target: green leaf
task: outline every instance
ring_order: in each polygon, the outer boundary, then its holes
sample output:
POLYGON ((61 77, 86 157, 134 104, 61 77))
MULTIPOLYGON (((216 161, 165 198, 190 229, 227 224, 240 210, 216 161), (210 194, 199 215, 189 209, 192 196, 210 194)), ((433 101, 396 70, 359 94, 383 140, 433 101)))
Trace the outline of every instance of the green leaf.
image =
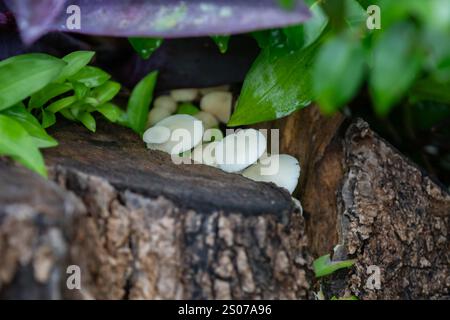
POLYGON ((422 79, 416 82, 412 88, 410 94, 411 99, 416 100, 425 100, 438 102, 446 104, 450 104, 450 81, 446 82, 439 82, 432 78, 428 78, 426 79, 422 79))
POLYGON ((197 107, 190 103, 182 103, 178 108, 176 113, 179 114, 195 115, 196 114, 201 111, 197 108, 197 107))
POLYGON ((360 41, 352 37, 347 32, 331 39, 322 46, 313 67, 313 89, 314 95, 324 113, 330 114, 346 103, 355 95, 363 80, 365 60, 365 53, 360 41))
POLYGON ((63 117, 67 119, 72 121, 76 121, 76 119, 74 115, 72 113, 70 109, 62 109, 61 111, 60 109, 60 114, 64 116, 63 117))
POLYGON ((97 101, 97 105, 103 104, 109 101, 115 97, 120 90, 122 86, 118 83, 113 81, 107 81, 107 82, 100 86, 92 90, 91 95, 97 101))
POLYGON ((54 125, 56 122, 56 115, 53 113, 43 109, 42 112, 42 126, 43 128, 47 128, 54 125))
POLYGON ((19 122, 5 115, 0 115, 0 154, 10 156, 28 168, 46 177, 47 174, 43 158, 39 150, 36 146, 33 140, 25 129, 21 125, 19 122))
POLYGON ((79 82, 73 82, 72 84, 75 94, 76 98, 80 100, 86 97, 89 92, 90 89, 86 86, 83 84, 79 82))
POLYGON ((48 111, 54 113, 61 111, 63 109, 68 107, 77 101, 76 97, 74 96, 69 96, 56 101, 49 105, 46 109, 48 111))
POLYGON ((89 130, 93 132, 97 131, 96 130, 96 122, 94 118, 90 113, 86 112, 80 112, 77 116, 76 118, 89 130))
POLYGON ((287 39, 287 43, 289 47, 296 49, 301 49, 304 45, 305 41, 304 36, 304 25, 296 25, 292 26, 286 27, 282 29, 287 39))
POLYGON ((117 105, 110 103, 105 103, 105 104, 98 106, 95 110, 102 114, 107 119, 112 122, 116 122, 123 117, 125 112, 119 107, 117 105))
POLYGON ((357 260, 331 261, 329 253, 317 259, 313 262, 313 267, 315 274, 316 277, 322 277, 328 275, 329 275, 340 269, 352 267, 356 261, 357 260))
POLYGON ((32 114, 28 112, 23 104, 19 104, 3 111, 1 113, 15 120, 22 125, 22 127, 26 130, 33 140, 35 146, 39 148, 43 148, 52 147, 58 145, 57 141, 47 134, 45 130, 41 126, 39 122, 32 114))
POLYGON ((319 4, 319 1, 317 1, 311 5, 310 10, 313 16, 303 24, 304 34, 304 47, 308 46, 316 41, 321 35, 324 31, 328 24, 328 18, 327 16, 319 4))
POLYGON ((71 81, 78 82, 83 84, 89 88, 97 87, 109 80, 111 76, 106 72, 98 68, 90 66, 85 66, 78 72, 74 75, 68 78, 71 81))
POLYGON ((130 43, 138 54, 139 54, 142 59, 148 59, 153 53, 155 51, 160 47, 163 41, 163 39, 159 38, 128 38, 128 39, 130 43))
POLYGON ((317 50, 317 43, 300 50, 288 50, 268 47, 262 51, 252 66, 245 79, 236 108, 228 124, 230 126, 235 126, 254 123, 271 120, 283 117, 310 104, 313 98, 312 91, 311 65, 317 50))
POLYGON ((283 31, 284 30, 278 29, 272 29, 268 30, 263 30, 252 32, 251 34, 257 42, 259 47, 263 49, 270 47, 285 47, 286 45, 286 36, 283 31))
POLYGON ((417 37, 414 26, 411 24, 402 22, 390 28, 381 35, 373 50, 373 63, 371 76, 369 82, 376 113, 382 116, 386 115, 394 104, 397 103, 406 91, 412 84, 420 70, 422 59, 422 55, 417 49, 416 43, 417 37))
POLYGON ((146 127, 150 103, 151 103, 153 96, 153 90, 154 90, 158 74, 158 72, 154 71, 145 77, 137 84, 133 90, 129 99, 128 104, 126 115, 126 120, 130 128, 134 130, 137 134, 142 134, 146 127))
POLYGON ((66 83, 62 84, 58 83, 50 83, 45 87, 31 96, 28 106, 30 110, 36 108, 40 108, 46 103, 50 100, 73 89, 71 84, 66 83))
POLYGON ((45 54, 39 54, 35 53, 16 56, 0 62, 0 111, 12 106, 28 97, 43 88, 55 78, 61 71, 65 64, 62 60, 50 56, 45 54))
POLYGON ((211 36, 212 40, 215 42, 218 47, 220 52, 223 53, 224 53, 228 50, 228 46, 230 38, 230 36, 228 35, 213 35, 215 36, 211 36))
POLYGON ((89 51, 76 51, 69 54, 62 58, 67 64, 63 69, 59 75, 55 82, 63 82, 68 78, 74 75, 78 72, 90 62, 95 54, 95 52, 89 51))

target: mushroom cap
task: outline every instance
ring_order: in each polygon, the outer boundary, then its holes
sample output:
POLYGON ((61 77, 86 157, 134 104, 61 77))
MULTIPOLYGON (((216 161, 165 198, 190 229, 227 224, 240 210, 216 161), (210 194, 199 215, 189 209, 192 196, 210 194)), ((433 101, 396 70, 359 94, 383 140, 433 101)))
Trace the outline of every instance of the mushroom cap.
POLYGON ((292 194, 296 187, 300 176, 300 166, 297 159, 287 154, 283 154, 279 155, 273 155, 266 158, 262 159, 257 163, 244 170, 241 174, 244 176, 255 181, 272 182, 278 186, 287 189, 292 194), (276 161, 278 161, 278 166, 276 165, 276 161))
POLYGON ((177 109, 177 103, 171 96, 165 95, 163 95, 156 98, 153 104, 153 108, 162 108, 167 110, 171 113, 174 113, 177 109))
POLYGON ((204 111, 201 111, 194 115, 195 117, 203 122, 205 129, 209 129, 215 127, 219 125, 219 121, 217 120, 215 116, 209 113, 204 111))
POLYGON ((204 145, 199 145, 193 149, 192 154, 192 160, 197 163, 204 164, 210 166, 217 167, 217 162, 215 156, 215 148, 218 142, 210 142, 212 143, 202 144, 204 145))
POLYGON ((158 108, 154 107, 155 108, 151 109, 148 115, 148 121, 147 123, 149 127, 153 126, 164 119, 170 116, 172 113, 169 109, 161 107, 158 108))
POLYGON ((160 144, 151 143, 146 145, 151 149, 158 150, 166 152, 172 155, 177 155, 193 148, 199 144, 202 140, 204 130, 202 122, 189 115, 181 114, 177 114, 166 118, 156 124, 156 126, 166 127, 166 128, 170 129, 170 140, 160 144))
POLYGON ((195 88, 185 88, 181 89, 177 89, 171 90, 170 94, 173 99, 178 102, 189 102, 194 101, 197 97, 199 93, 199 90, 195 88))
POLYGON ((161 144, 169 140, 171 134, 171 130, 169 128, 161 126, 153 126, 145 131, 143 137, 144 142, 149 143, 161 144))
POLYGON ((214 91, 216 92, 211 92, 202 97, 200 104, 200 108, 204 111, 209 113, 215 116, 220 122, 224 123, 228 123, 231 113, 233 95, 229 92, 214 91))
POLYGON ((205 129, 205 131, 203 137, 203 142, 208 142, 219 141, 223 139, 223 133, 220 129, 216 128, 208 128, 210 129, 205 129))
POLYGON ((267 145, 267 141, 264 134, 254 129, 244 129, 227 136, 216 145, 215 152, 218 166, 223 170, 227 172, 237 172, 246 168, 257 161, 265 152, 267 145))

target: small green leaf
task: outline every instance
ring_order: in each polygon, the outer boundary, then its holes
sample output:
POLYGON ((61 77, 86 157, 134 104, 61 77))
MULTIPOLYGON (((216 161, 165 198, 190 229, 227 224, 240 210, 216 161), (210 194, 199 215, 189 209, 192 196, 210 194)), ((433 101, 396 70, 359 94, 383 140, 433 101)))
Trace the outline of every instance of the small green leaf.
POLYGON ((123 117, 125 112, 119 107, 116 105, 108 102, 102 105, 98 106, 95 110, 102 114, 107 119, 112 122, 116 122, 123 117))
POLYGON ((74 75, 68 78, 70 81, 82 83, 89 88, 97 87, 109 80, 111 76, 106 72, 98 68, 90 66, 85 66, 78 72, 74 75))
POLYGON ((176 113, 179 114, 195 115, 196 114, 201 111, 197 108, 197 107, 190 103, 182 103, 178 108, 176 113))
POLYGON ((69 96, 56 101, 49 105, 46 109, 47 111, 55 113, 61 111, 61 110, 70 106, 77 101, 76 97, 74 96, 69 96))
POLYGON ((253 64, 245 79, 236 108, 228 124, 230 126, 235 126, 272 120, 286 116, 308 105, 313 100, 312 91, 311 64, 317 51, 317 43, 300 50, 288 50, 269 47, 263 50, 253 64))
POLYGON ((115 97, 120 90, 122 86, 118 83, 113 81, 107 81, 107 82, 100 86, 92 90, 91 95, 93 98, 97 100, 97 105, 103 104, 109 101, 115 97))
POLYGON ((76 51, 69 54, 62 58, 67 64, 63 69, 59 75, 55 82, 62 82, 68 78, 74 75, 90 62, 95 54, 95 52, 89 51, 76 51))
POLYGON ((390 28, 381 35, 373 50, 373 60, 372 71, 369 84, 375 106, 375 110, 377 114, 382 116, 386 115, 394 104, 398 102, 405 92, 412 84, 420 70, 422 57, 416 46, 416 35, 415 28, 412 24, 401 22, 390 28))
POLYGON ((60 109, 60 114, 65 118, 72 121, 76 121, 76 119, 74 115, 72 113, 70 109, 62 109, 61 111, 60 109))
POLYGON ((44 148, 53 147, 57 145, 57 141, 47 134, 38 121, 32 114, 28 112, 23 104, 19 104, 3 111, 2 114, 3 114, 15 120, 22 125, 22 127, 26 130, 33 140, 36 147, 40 148, 44 148))
POLYGON ((58 83, 50 83, 45 87, 31 96, 28 104, 29 110, 37 108, 41 108, 45 103, 54 98, 71 90, 73 86, 67 83, 62 84, 58 83))
POLYGON ((153 90, 154 90, 158 74, 158 72, 154 71, 145 77, 137 84, 133 90, 129 99, 128 104, 126 115, 126 120, 130 128, 134 130, 137 134, 142 134, 146 127, 150 103, 151 103, 153 96, 153 90))
POLYGON ((212 40, 215 42, 218 47, 220 52, 225 54, 228 49, 228 46, 230 38, 230 36, 228 35, 213 35, 215 36, 211 36, 212 40))
POLYGON ((338 36, 332 38, 322 46, 313 67, 313 91, 321 109, 325 114, 330 114, 349 101, 356 93, 362 82, 364 73, 365 55, 364 50, 359 39, 352 38, 347 32, 338 36))
POLYGON ((42 112, 42 127, 46 129, 47 128, 54 125, 56 122, 56 115, 53 113, 43 109, 42 112))
POLYGON ((142 59, 148 59, 153 53, 155 51, 160 47, 163 41, 163 39, 159 38, 128 38, 128 39, 130 43, 138 54, 139 54, 142 59))
POLYGON ((23 100, 43 88, 55 78, 66 64, 61 60, 45 54, 34 53, 16 56, 0 62, 0 111, 9 107, 23 100))
POLYGON ((73 82, 72 84, 75 94, 76 98, 80 100, 86 97, 89 92, 89 88, 83 84, 79 82, 73 82))
POLYGON ((94 118, 90 113, 86 112, 81 112, 77 115, 77 119, 89 130, 93 132, 97 131, 96 130, 96 122, 94 118))
POLYGON ((331 261, 329 253, 317 259, 313 262, 313 267, 315 274, 316 278, 321 277, 329 275, 340 269, 352 267, 356 261, 357 260, 331 261))
POLYGON ((45 177, 47 174, 44 162, 42 155, 27 131, 23 128, 19 122, 5 115, 0 115, 0 138, 0 154, 9 156, 21 163, 28 168, 40 174, 45 177))

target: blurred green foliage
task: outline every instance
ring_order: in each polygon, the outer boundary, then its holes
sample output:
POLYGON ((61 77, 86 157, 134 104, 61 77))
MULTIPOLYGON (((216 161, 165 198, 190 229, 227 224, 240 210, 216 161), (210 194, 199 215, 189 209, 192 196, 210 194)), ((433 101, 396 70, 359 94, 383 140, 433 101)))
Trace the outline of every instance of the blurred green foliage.
MULTIPOLYGON (((255 62, 246 79, 254 79, 256 74, 265 78, 257 88, 248 81, 244 82, 243 90, 246 98, 238 100, 236 114, 252 113, 243 119, 232 118, 232 125, 242 125, 260 121, 260 115, 270 112, 274 118, 286 116, 286 102, 295 91, 307 91, 312 87, 311 100, 317 102, 324 113, 330 114, 347 105, 363 90, 368 89, 375 113, 380 116, 386 116, 394 106, 409 100, 416 102, 421 101, 436 101, 446 104, 450 104, 450 6, 447 0, 375 0, 367 1, 347 0, 341 1, 323 0, 310 3, 313 17, 304 24, 287 28, 255 32, 253 35, 262 49, 260 56, 255 62), (301 77, 302 82, 296 82, 293 76, 290 81, 279 82, 274 86, 264 86, 268 82, 272 83, 273 77, 284 70, 288 70, 289 66, 281 66, 279 61, 293 62, 286 56, 294 56, 305 62, 303 70, 294 70, 311 76, 301 77), (266 71, 268 62, 261 58, 278 47, 278 61, 271 60, 272 65, 280 70, 270 74, 266 71), (314 55, 310 57, 301 56, 310 53, 305 47, 316 45, 316 41, 319 46, 314 55), (379 12, 380 29, 369 28, 376 19, 379 12), (284 99, 271 99, 269 98, 283 95, 284 99), (262 100, 266 101, 271 100, 271 104, 260 104, 262 100), (367 9, 374 5, 375 11, 367 9)), ((291 112, 306 106, 298 104, 291 112)))

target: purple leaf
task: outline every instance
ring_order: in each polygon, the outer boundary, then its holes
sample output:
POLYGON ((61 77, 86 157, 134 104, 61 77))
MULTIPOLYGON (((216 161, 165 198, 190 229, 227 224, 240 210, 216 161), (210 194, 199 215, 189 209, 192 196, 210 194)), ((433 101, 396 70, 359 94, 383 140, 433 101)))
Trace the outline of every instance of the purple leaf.
POLYGON ((70 31, 87 34, 115 36, 140 36, 170 38, 243 33, 256 30, 278 27, 300 23, 309 18, 310 14, 308 9, 301 0, 294 0, 293 10, 285 10, 279 5, 278 0, 156 0, 149 1, 141 0, 75 0, 71 1, 57 0, 4 0, 15 14, 24 40, 28 43, 33 41, 43 34, 49 31, 70 31), (78 5, 81 12, 81 30, 68 30, 66 23, 71 14, 65 13, 68 5, 78 5))
POLYGON ((30 43, 36 40, 52 28, 56 18, 61 12, 61 11, 64 6, 65 0, 41 0, 37 1, 33 0, 22 0, 18 1, 14 0, 5 0, 6 5, 14 12, 18 25, 21 31, 24 42, 30 43))

